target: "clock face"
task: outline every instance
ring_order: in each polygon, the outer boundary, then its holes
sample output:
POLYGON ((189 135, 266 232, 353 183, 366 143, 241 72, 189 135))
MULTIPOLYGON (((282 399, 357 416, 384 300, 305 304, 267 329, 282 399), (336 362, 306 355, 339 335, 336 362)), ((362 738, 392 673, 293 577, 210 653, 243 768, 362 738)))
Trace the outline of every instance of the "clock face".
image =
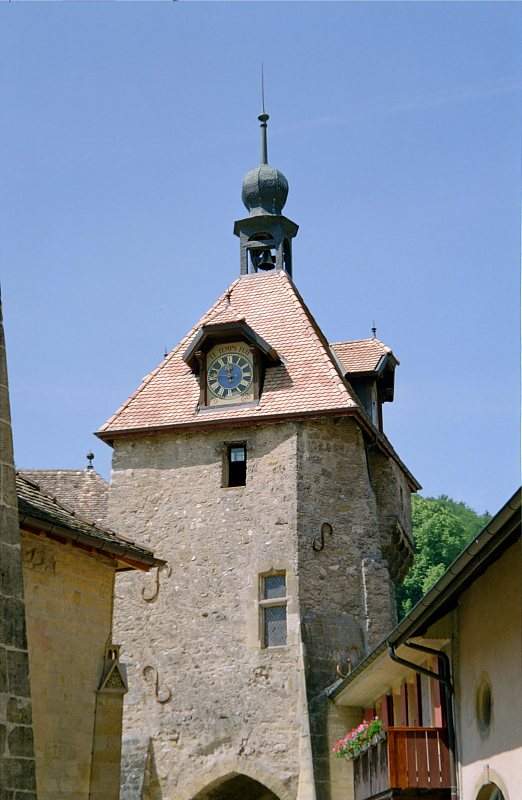
POLYGON ((242 343, 215 346, 209 353, 207 359, 207 384, 209 392, 209 404, 232 402, 242 402, 250 399, 252 392, 253 370, 252 356, 248 347, 242 343))

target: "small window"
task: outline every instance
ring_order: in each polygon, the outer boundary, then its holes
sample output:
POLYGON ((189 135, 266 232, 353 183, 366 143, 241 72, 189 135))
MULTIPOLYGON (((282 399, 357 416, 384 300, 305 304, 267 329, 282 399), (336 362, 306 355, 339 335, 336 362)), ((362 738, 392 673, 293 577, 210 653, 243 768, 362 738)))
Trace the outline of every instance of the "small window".
POLYGON ((230 444, 226 446, 226 454, 225 471, 223 485, 226 487, 231 487, 242 486, 246 484, 246 465, 247 461, 246 448, 246 444, 230 444))
POLYGON ((275 647, 287 645, 287 611, 286 578, 285 573, 261 576, 260 606, 261 618, 261 634, 263 647, 275 647))

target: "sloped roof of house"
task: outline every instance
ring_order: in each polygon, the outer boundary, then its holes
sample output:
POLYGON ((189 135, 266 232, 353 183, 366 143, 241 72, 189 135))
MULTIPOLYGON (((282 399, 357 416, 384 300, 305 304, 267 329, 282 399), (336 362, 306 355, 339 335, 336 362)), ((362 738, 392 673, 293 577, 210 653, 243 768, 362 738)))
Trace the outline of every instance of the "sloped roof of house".
POLYGON ((377 442, 402 468, 414 490, 421 487, 395 452, 385 436, 374 428, 358 401, 327 341, 289 276, 283 270, 261 274, 244 275, 234 281, 210 309, 155 369, 144 378, 140 386, 101 427, 96 434, 109 443, 117 436, 132 432, 150 432, 173 427, 201 427, 208 425, 277 420, 295 417, 356 414, 363 427, 371 431, 377 442), (259 403, 199 409, 200 388, 198 378, 182 358, 203 325, 243 321, 276 351, 282 363, 266 368, 262 394, 259 403))
POLYGON ((394 355, 391 348, 378 339, 372 338, 331 343, 331 348, 339 360, 345 373, 350 374, 355 374, 367 372, 370 373, 376 372, 384 358, 389 355, 393 357, 395 364, 400 363, 394 355))
POLYGON ((37 483, 17 472, 16 480, 20 525, 23 529, 34 530, 63 538, 104 553, 126 563, 146 569, 164 562, 155 558, 152 552, 117 534, 107 528, 103 528, 76 515, 75 511, 60 503, 57 499, 46 494, 37 483))
POLYGON ((51 497, 55 497, 67 507, 72 509, 81 516, 102 526, 107 516, 109 484, 93 468, 80 470, 66 469, 42 470, 21 470, 19 474, 38 485, 42 491, 51 497))

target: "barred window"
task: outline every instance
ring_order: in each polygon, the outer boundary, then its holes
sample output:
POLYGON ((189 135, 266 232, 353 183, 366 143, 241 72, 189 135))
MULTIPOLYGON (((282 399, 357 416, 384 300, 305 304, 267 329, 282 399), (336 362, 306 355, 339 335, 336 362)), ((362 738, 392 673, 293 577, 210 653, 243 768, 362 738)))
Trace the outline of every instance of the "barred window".
POLYGON ((261 576, 260 587, 260 598, 261 638, 263 647, 275 647, 287 645, 287 607, 286 584, 286 574, 283 572, 261 576))

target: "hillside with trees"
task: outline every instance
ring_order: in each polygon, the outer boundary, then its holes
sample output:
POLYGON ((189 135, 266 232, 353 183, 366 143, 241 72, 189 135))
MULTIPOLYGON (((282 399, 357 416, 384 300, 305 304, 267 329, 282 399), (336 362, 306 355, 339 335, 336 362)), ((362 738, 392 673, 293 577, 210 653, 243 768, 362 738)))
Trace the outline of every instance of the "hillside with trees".
POLYGON ((464 503, 455 501, 444 495, 437 498, 426 498, 414 495, 412 499, 412 527, 416 550, 414 562, 406 578, 397 591, 398 614, 400 619, 407 614, 429 589, 442 575, 449 565, 466 545, 490 519, 489 513, 480 515, 464 503))

